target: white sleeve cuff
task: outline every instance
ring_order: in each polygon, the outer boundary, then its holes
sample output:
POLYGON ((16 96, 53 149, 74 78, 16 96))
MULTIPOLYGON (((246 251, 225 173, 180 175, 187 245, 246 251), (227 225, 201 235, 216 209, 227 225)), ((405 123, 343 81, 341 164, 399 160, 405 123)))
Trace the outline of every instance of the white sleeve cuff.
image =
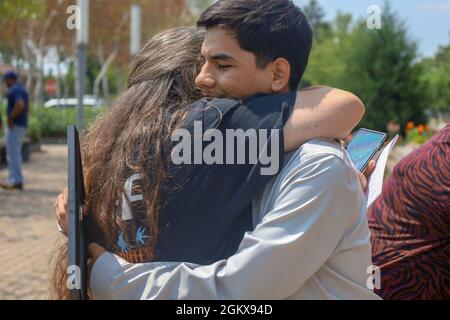
POLYGON ((90 287, 93 300, 115 300, 114 294, 112 289, 112 285, 115 275, 127 261, 109 252, 104 252, 97 260, 94 265, 91 272, 90 279, 90 287))

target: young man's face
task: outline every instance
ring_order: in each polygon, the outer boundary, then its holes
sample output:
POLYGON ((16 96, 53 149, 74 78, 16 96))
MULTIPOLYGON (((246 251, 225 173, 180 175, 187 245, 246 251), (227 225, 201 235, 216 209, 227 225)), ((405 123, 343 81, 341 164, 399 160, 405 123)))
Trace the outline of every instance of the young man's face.
POLYGON ((272 86, 273 73, 270 64, 264 69, 257 67, 256 62, 256 56, 252 53, 241 49, 235 36, 229 31, 223 28, 216 27, 208 30, 205 37, 201 52, 205 62, 200 73, 196 79, 196 85, 201 88, 203 96, 218 97, 244 98, 259 93, 274 93, 272 86))

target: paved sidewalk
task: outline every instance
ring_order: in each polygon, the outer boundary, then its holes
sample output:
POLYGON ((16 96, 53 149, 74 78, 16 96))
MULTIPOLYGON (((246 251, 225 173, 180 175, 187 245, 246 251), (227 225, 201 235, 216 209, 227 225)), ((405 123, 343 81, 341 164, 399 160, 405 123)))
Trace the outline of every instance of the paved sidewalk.
MULTIPOLYGON (((0 259, 2 263, 0 270, 0 299, 45 299, 49 283, 48 258, 55 245, 55 241, 62 237, 56 229, 53 207, 56 197, 66 184, 66 145, 43 145, 42 152, 32 153, 30 162, 24 165, 25 191, 8 191, 0 190, 0 259)), ((0 171, 0 180, 5 181, 7 177, 7 170, 4 166, 0 171)))

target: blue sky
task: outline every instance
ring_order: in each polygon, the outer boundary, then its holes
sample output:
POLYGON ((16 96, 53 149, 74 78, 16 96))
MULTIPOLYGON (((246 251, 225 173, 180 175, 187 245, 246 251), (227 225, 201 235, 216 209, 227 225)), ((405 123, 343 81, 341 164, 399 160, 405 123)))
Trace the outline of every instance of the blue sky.
MULTIPOLYGON (((450 43, 450 0, 431 0, 427 1, 423 0, 391 0, 390 3, 393 8, 405 22, 408 28, 410 37, 418 42, 419 55, 423 56, 430 56, 435 53, 439 45, 445 45, 450 43)), ((384 0, 317 0, 323 8, 326 14, 325 20, 332 20, 338 11, 350 13, 355 17, 367 17, 367 8, 371 5, 379 5, 382 9, 384 0)), ((309 2, 309 0, 294 0, 295 3, 301 7, 309 2)))

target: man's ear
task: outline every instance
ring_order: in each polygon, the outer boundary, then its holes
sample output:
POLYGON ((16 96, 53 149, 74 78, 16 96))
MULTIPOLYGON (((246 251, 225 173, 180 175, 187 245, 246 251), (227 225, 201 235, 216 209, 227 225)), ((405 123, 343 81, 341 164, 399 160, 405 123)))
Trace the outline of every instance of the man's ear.
POLYGON ((289 83, 291 71, 291 67, 289 63, 286 59, 282 58, 277 58, 272 64, 272 90, 275 92, 283 92, 289 90, 289 83))

